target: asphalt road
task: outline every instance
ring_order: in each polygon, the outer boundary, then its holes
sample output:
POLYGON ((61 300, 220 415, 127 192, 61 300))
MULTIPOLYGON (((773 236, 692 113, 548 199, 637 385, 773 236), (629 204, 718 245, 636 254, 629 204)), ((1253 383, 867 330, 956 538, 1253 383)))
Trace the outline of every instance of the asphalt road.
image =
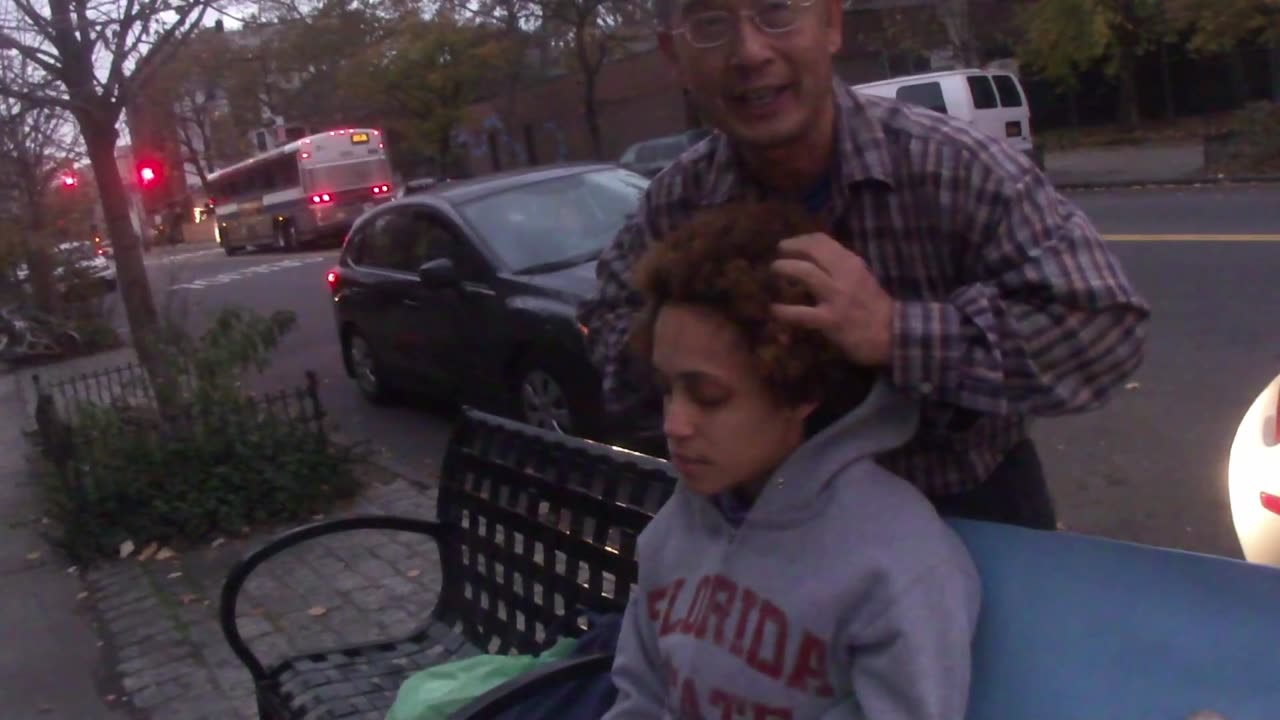
MULTIPOLYGON (((1280 369, 1280 338, 1275 329, 1275 312, 1280 306, 1280 185, 1231 188, 1089 192, 1072 195, 1106 236, 1115 237, 1114 248, 1134 282, 1154 307, 1147 360, 1129 388, 1121 389, 1106 408, 1087 415, 1040 420, 1034 429, 1065 526, 1075 530, 1159 545, 1239 557, 1227 499, 1225 464, 1232 436, 1248 404, 1280 369)), ((408 476, 430 478, 437 472, 449 429, 448 413, 415 400, 390 408, 368 406, 343 372, 325 279, 336 250, 292 254, 260 253, 231 258, 210 250, 148 263, 159 302, 198 323, 224 304, 240 304, 266 312, 285 308, 298 314, 298 327, 280 348, 270 369, 253 383, 264 388, 300 383, 307 368, 318 372, 324 404, 344 436, 371 441, 385 463, 408 476)))

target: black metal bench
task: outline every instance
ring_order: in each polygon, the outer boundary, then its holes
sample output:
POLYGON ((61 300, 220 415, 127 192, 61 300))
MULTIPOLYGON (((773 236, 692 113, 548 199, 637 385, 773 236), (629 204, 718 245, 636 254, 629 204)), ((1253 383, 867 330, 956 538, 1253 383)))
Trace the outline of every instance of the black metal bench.
MULTIPOLYGON (((443 465, 436 521, 388 516, 351 517, 304 526, 285 533, 241 560, 228 575, 221 593, 220 622, 228 644, 252 675, 262 720, 383 719, 404 679, 422 668, 483 653, 537 653, 555 640, 548 628, 582 631, 575 619, 580 611, 621 612, 636 580, 635 545, 639 533, 671 493, 675 482, 666 465, 649 457, 543 431, 466 408, 453 432, 443 465), (436 605, 420 629, 401 639, 309 652, 267 666, 248 649, 236 626, 238 594, 253 570, 273 556, 306 541, 343 532, 380 529, 429 535, 437 544, 442 565, 442 588, 436 605)), ((530 678, 534 683, 576 671, 559 665, 530 678)), ((601 655, 579 663, 580 669, 607 667, 610 658, 601 655)))

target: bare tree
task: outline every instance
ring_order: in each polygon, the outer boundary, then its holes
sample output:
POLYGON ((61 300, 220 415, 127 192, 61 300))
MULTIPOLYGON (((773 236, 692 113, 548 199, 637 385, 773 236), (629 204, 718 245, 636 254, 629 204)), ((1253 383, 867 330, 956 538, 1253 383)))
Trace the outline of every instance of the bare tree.
POLYGON ((229 42, 220 25, 212 29, 203 30, 193 36, 151 85, 149 96, 173 104, 176 141, 186 168, 195 175, 206 192, 208 177, 216 170, 240 158, 248 150, 246 142, 236 136, 237 128, 233 118, 232 92, 248 86, 254 106, 259 106, 260 83, 233 82, 233 78, 246 73, 241 53, 229 42))
POLYGON ((83 139, 96 180, 108 232, 114 247, 120 286, 130 330, 141 361, 163 396, 173 387, 159 343, 159 318, 146 274, 138 238, 129 217, 129 202, 115 155, 122 111, 181 45, 200 26, 213 0, 48 0, 47 4, 28 0, 8 0, 0 18, 0 53, 16 54, 39 71, 27 77, 8 77, 0 85, 0 96, 42 107, 63 108, 74 117, 83 139))
POLYGON ((970 0, 939 0, 936 9, 939 19, 945 30, 947 39, 956 62, 962 67, 974 67, 978 65, 980 56, 971 19, 970 0))
MULTIPOLYGON (((5 212, 19 229, 19 241, 26 264, 36 307, 46 312, 57 312, 60 298, 53 277, 55 263, 44 240, 49 219, 49 195, 59 183, 59 174, 71 172, 77 153, 73 143, 68 114, 60 108, 36 105, 8 97, 0 97, 0 196, 8 200, 5 212)), ((10 75, 29 76, 34 70, 23 57, 0 57, 0 82, 8 81, 10 75)), ((73 188, 64 188, 61 192, 75 192, 73 188)))
POLYGON ((568 70, 577 74, 582 86, 582 106, 593 155, 602 158, 603 146, 598 104, 598 83, 601 70, 607 61, 620 57, 626 45, 640 37, 652 35, 651 3, 641 0, 442 0, 452 12, 464 12, 483 21, 496 24, 507 32, 513 43, 513 62, 506 79, 508 100, 525 80, 526 52, 536 43, 545 43, 550 51, 563 57, 568 70))

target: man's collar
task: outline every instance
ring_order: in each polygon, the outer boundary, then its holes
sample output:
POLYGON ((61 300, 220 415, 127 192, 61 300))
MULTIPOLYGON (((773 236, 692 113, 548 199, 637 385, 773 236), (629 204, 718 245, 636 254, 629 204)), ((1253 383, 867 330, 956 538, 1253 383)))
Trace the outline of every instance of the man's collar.
MULTIPOLYGON (((891 165, 887 141, 882 125, 863 99, 836 77, 833 81, 833 91, 836 109, 834 150, 838 173, 843 182, 839 183, 838 193, 842 194, 848 186, 869 181, 892 185, 891 165)), ((729 139, 722 131, 714 136, 713 162, 711 166, 710 181, 706 196, 710 205, 718 205, 740 197, 750 183, 744 175, 745 169, 729 139)))
POLYGON ((863 98, 856 93, 838 77, 833 79, 833 89, 836 105, 836 149, 843 185, 847 186, 866 181, 876 181, 892 186, 892 171, 888 142, 881 122, 863 98))

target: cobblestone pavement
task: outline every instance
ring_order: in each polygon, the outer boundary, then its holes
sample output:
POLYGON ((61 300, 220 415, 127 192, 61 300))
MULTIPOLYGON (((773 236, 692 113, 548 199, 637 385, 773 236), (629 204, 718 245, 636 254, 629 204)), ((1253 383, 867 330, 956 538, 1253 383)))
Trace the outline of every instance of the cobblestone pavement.
MULTIPOLYGON (((262 533, 251 538, 231 540, 173 557, 154 548, 138 548, 133 557, 87 571, 84 580, 115 671, 136 716, 153 720, 231 720, 256 717, 251 678, 224 641, 217 619, 220 585, 234 562, 274 534, 262 533)), ((433 606, 440 584, 439 558, 430 539, 405 533, 358 531, 304 543, 269 560, 251 575, 240 597, 238 626, 250 647, 267 665, 288 655, 342 643, 358 643, 405 634, 416 627, 433 606)), ((372 476, 360 497, 335 516, 372 513, 434 518, 436 492, 375 469, 368 470, 372 476)))

